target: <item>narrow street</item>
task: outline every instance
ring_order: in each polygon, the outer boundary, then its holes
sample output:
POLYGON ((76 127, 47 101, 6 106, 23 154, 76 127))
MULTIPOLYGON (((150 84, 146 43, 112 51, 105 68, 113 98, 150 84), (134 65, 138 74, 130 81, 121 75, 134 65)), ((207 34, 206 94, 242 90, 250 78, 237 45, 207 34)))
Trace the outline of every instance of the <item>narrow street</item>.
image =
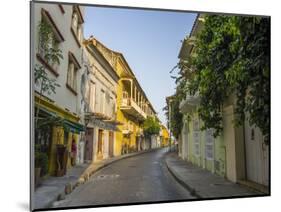
POLYGON ((164 160, 164 156, 167 150, 165 149, 161 149, 152 152, 146 153, 133 157, 119 161, 95 173, 87 183, 80 186, 76 189, 62 201, 56 203, 56 207, 95 205, 118 204, 127 203, 150 202, 176 200, 186 200, 195 198, 183 187, 174 179, 167 169, 164 160))

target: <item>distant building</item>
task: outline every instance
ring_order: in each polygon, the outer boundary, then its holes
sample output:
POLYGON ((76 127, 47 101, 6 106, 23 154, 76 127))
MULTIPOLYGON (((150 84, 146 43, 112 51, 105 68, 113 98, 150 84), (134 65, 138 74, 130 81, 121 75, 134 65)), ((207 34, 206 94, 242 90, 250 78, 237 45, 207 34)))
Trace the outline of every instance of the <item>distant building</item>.
POLYGON ((114 156, 114 146, 116 142, 116 133, 119 129, 117 127, 118 123, 116 118, 117 108, 116 102, 117 98, 117 89, 119 77, 113 68, 97 48, 95 44, 95 39, 91 38, 84 41, 85 56, 88 58, 89 79, 88 100, 88 107, 86 116, 89 121, 86 132, 86 145, 85 160, 92 161, 106 159, 114 156))
POLYGON ((167 147, 169 144, 169 133, 167 128, 163 125, 161 125, 160 136, 160 146, 163 147, 167 147))
POLYGON ((118 82, 117 93, 117 121, 123 124, 118 127, 119 131, 116 132, 116 139, 114 145, 114 156, 125 154, 131 152, 143 150, 148 149, 152 147, 151 143, 151 139, 145 139, 144 137, 142 125, 143 121, 149 116, 156 116, 156 112, 149 101, 134 74, 123 55, 121 53, 111 50, 97 40, 93 38, 93 43, 100 52, 107 60, 111 65, 116 72, 119 78, 118 82))

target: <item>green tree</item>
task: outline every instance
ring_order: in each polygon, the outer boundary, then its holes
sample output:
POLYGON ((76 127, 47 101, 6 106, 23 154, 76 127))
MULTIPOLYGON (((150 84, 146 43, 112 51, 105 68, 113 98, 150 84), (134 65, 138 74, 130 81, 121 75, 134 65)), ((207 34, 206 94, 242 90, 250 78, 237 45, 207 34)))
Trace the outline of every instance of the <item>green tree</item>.
POLYGON ((168 100, 167 104, 163 109, 165 112, 166 117, 168 121, 168 126, 170 129, 174 137, 178 139, 181 132, 181 130, 183 126, 183 115, 180 111, 179 107, 180 103, 184 98, 185 100, 186 92, 186 82, 185 78, 179 78, 175 81, 177 85, 175 94, 168 100))
POLYGON ((149 116, 148 116, 144 122, 143 124, 143 128, 145 137, 149 138, 152 135, 159 134, 160 128, 161 127, 159 123, 159 121, 157 121, 155 117, 149 116))
POLYGON ((210 128, 215 128, 215 136, 218 136, 222 130, 222 110, 225 100, 233 93, 237 96, 237 100, 235 109, 236 117, 235 121, 236 125, 241 125, 247 117, 250 124, 259 127, 268 142, 270 113, 270 89, 269 85, 270 81, 270 19, 265 17, 248 17, 236 16, 206 15, 204 28, 199 35, 196 41, 196 50, 190 66, 196 70, 191 78, 187 91, 192 95, 198 90, 201 100, 198 110, 199 115, 204 124, 203 129, 210 128))
MULTIPOLYGON (((45 61, 49 64, 60 64, 60 60, 63 59, 62 52, 55 44, 55 37, 50 25, 44 21, 41 21, 38 26, 39 43, 39 47, 43 57, 45 61)), ((46 67, 43 65, 36 64, 34 68, 34 80, 35 84, 39 87, 39 104, 42 97, 45 93, 49 94, 56 93, 56 87, 60 86, 56 81, 56 79, 50 79, 46 71, 46 67)), ((39 107, 37 106, 35 114, 35 130, 39 129, 48 128, 51 124, 61 125, 63 120, 59 117, 39 117, 39 107)))

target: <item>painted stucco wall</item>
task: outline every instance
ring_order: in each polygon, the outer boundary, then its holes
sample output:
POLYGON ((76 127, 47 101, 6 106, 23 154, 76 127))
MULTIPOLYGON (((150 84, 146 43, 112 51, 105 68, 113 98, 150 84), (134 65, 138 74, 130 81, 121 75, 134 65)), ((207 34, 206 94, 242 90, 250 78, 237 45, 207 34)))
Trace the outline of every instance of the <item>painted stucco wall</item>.
POLYGON ((117 91, 117 87, 118 83, 109 75, 108 71, 106 71, 104 67, 105 67, 102 63, 102 61, 100 61, 87 51, 85 51, 89 60, 90 66, 91 64, 90 78, 91 82, 91 86, 95 86, 91 93, 91 97, 89 97, 93 99, 93 104, 92 112, 95 112, 102 113, 110 117, 114 118, 116 115, 116 105, 117 91), (101 98, 102 90, 109 95, 110 100, 109 104, 107 101, 105 105, 104 104, 105 114, 101 109, 101 103, 102 105, 101 98), (113 109, 114 107, 114 111, 113 113, 113 109))
MULTIPOLYGON (((34 40, 33 52, 32 58, 34 58, 32 66, 38 65, 42 65, 40 61, 37 59, 36 55, 39 51, 38 44, 39 46, 39 38, 38 27, 42 17, 41 12, 42 8, 48 12, 64 39, 65 40, 59 43, 59 49, 61 49, 63 58, 57 68, 58 77, 56 76, 48 70, 46 68, 46 73, 50 79, 55 79, 60 86, 61 87, 56 87, 56 93, 50 94, 46 93, 43 94, 52 101, 52 108, 46 108, 51 110, 56 107, 68 110, 69 115, 62 115, 61 117, 71 121, 83 123, 82 113, 79 102, 81 99, 80 85, 81 81, 81 76, 84 70, 82 63, 82 50, 77 43, 70 30, 71 28, 71 24, 73 8, 71 5, 63 5, 64 13, 59 8, 58 4, 33 3, 32 6, 32 10, 33 18, 31 19, 32 29, 32 37, 34 40), (68 66, 69 60, 69 52, 73 53, 78 62, 82 68, 77 71, 77 96, 66 87, 68 66), (71 114, 75 114, 75 117, 80 117, 72 121, 71 114)), ((72 136, 73 134, 77 145, 80 135, 64 131, 63 127, 53 127, 52 132, 52 138, 49 145, 48 161, 49 159, 48 168, 49 174, 54 175, 56 171, 57 162, 56 159, 56 144, 66 144, 68 153, 71 149, 72 136), (64 137, 67 132, 67 142, 64 137)), ((40 87, 37 85, 33 85, 35 91, 40 91, 40 87)), ((68 158, 67 167, 71 167, 70 158, 68 158)), ((79 7, 83 17, 84 12, 84 8, 79 7)), ((61 115, 56 109, 55 112, 61 115)), ((82 34, 83 32, 83 25, 82 27, 82 34)))
MULTIPOLYGON (((67 79, 68 61, 69 56, 68 55, 69 51, 73 53, 78 61, 82 68, 82 48, 78 46, 72 33, 71 32, 71 27, 72 13, 73 9, 72 5, 62 5, 65 11, 64 15, 61 11, 58 4, 52 4, 34 3, 34 10, 33 26, 34 48, 32 57, 35 58, 35 64, 41 64, 36 57, 36 53, 38 53, 38 43, 39 38, 38 33, 38 26, 41 19, 41 7, 48 11, 62 35, 63 35, 64 39, 59 45, 59 47, 62 51, 63 58, 60 63, 56 72, 60 75, 57 77, 53 74, 47 70, 48 76, 52 79, 56 79, 56 82, 61 86, 56 88, 56 94, 50 94, 52 95, 44 94, 54 101, 58 105, 69 110, 71 112, 78 114, 80 110, 80 106, 78 96, 74 95, 66 86, 67 79)), ((77 75, 77 93, 79 93, 80 84, 82 72, 81 70, 78 70, 77 75)), ((83 16, 84 12, 83 7, 80 7, 83 16)), ((39 87, 35 86, 35 90, 39 91, 39 87)))
MULTIPOLYGON (((116 155, 120 155, 121 154, 122 146, 122 141, 126 144, 130 146, 130 148, 136 149, 137 147, 137 135, 138 137, 140 130, 141 132, 141 125, 139 121, 133 117, 129 116, 122 111, 121 108, 123 92, 125 90, 124 83, 120 79, 118 83, 117 96, 117 120, 124 124, 117 127, 121 130, 118 132, 116 132, 116 141, 114 151, 116 155), (132 132, 129 137, 125 137, 123 133, 122 134, 122 130, 127 128, 128 124, 132 126, 132 132)), ((118 58, 116 65, 116 70, 118 75, 121 76, 126 72, 124 68, 119 59, 118 58)))
POLYGON ((199 128, 203 127, 203 122, 199 118, 197 112, 192 112, 190 121, 186 118, 187 114, 185 114, 184 119, 184 123, 183 128, 181 134, 182 141, 181 142, 181 157, 185 160, 189 161, 196 165, 200 167, 208 170, 219 175, 224 176, 225 174, 225 145, 221 136, 214 139, 213 144, 213 157, 209 159, 206 155, 206 131, 196 130, 194 125, 194 121, 199 121, 199 128), (196 154, 195 148, 195 144, 194 135, 195 131, 197 132, 199 140, 199 154, 196 154))

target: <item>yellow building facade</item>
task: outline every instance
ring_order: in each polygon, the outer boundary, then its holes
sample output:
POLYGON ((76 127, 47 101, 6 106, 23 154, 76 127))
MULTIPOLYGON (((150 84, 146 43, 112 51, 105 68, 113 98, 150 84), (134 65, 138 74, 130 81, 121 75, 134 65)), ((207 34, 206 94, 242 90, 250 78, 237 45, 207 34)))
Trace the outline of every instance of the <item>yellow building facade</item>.
POLYGON ((118 85, 117 90, 117 122, 123 123, 118 127, 119 129, 116 133, 116 138, 114 146, 114 156, 142 150, 148 149, 152 146, 148 142, 144 137, 143 131, 142 124, 148 116, 156 116, 156 113, 130 67, 123 55, 121 53, 113 51, 109 49, 99 42, 95 38, 93 43, 108 61, 114 69, 119 77, 118 85))
POLYGON ((169 145, 169 133, 167 128, 163 125, 161 125, 161 147, 165 147, 169 145))
POLYGON ((38 133, 41 133, 41 135, 36 135, 36 137, 40 137, 41 146, 46 146, 45 152, 48 156, 48 174, 53 175, 60 175, 58 172, 58 145, 64 146, 67 156, 66 169, 72 168, 69 152, 71 152, 72 141, 75 141, 76 146, 78 144, 80 132, 84 130, 84 126, 79 123, 80 118, 76 115, 62 108, 47 98, 39 95, 35 93, 35 114, 39 109, 39 117, 45 117, 49 116, 58 117, 63 120, 61 124, 51 126, 49 130, 43 130, 44 134, 38 130, 38 133))

